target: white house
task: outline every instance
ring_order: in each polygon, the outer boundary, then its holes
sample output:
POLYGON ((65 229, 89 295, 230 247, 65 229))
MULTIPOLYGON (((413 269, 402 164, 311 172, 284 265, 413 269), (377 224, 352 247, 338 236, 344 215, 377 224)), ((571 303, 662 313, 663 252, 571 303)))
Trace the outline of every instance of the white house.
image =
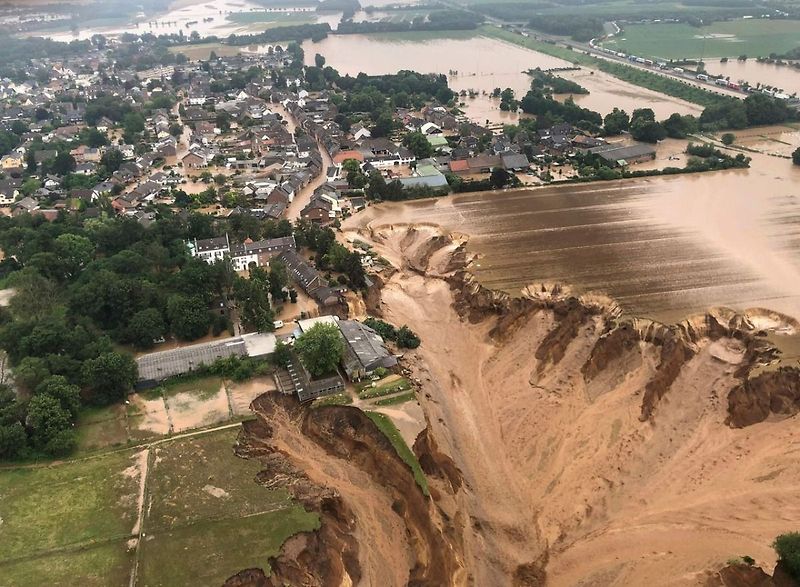
POLYGON ((428 135, 437 134, 441 134, 442 130, 439 126, 431 122, 427 122, 421 126, 420 131, 424 134, 428 135))

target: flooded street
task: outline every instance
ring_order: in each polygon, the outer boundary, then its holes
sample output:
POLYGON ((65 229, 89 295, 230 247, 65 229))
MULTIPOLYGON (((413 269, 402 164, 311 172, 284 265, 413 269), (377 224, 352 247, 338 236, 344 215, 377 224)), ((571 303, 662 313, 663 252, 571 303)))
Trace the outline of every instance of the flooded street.
MULTIPOLYGON (((483 92, 489 93, 495 88, 512 88, 520 99, 528 90, 532 79, 524 71, 538 67, 544 69, 572 66, 566 61, 501 41, 467 33, 448 37, 426 34, 400 36, 391 34, 366 36, 362 35, 332 35, 318 43, 304 42, 306 63, 313 64, 315 53, 325 55, 327 63, 343 74, 356 75, 361 72, 373 75, 396 72, 405 69, 428 73, 447 74, 451 88, 456 91, 473 90, 482 96, 473 100, 465 98, 467 114, 475 121, 508 123, 515 120, 515 115, 499 111, 498 104, 483 96, 483 92)), ((675 112, 698 115, 703 109, 699 106, 638 87, 598 71, 582 69, 560 74, 581 84, 589 90, 591 94, 574 97, 581 106, 606 114, 616 106, 631 112, 636 108, 651 107, 659 118, 665 118, 675 112)))
POLYGON ((800 169, 785 159, 756 155, 753 169, 601 183, 569 185, 494 193, 458 195, 436 200, 383 204, 356 216, 350 223, 433 223, 470 236, 468 250, 479 255, 473 270, 485 286, 516 293, 529 284, 559 282, 579 293, 597 293, 612 296, 626 313, 672 322, 712 306, 725 305, 737 308, 764 307, 800 317, 800 169))

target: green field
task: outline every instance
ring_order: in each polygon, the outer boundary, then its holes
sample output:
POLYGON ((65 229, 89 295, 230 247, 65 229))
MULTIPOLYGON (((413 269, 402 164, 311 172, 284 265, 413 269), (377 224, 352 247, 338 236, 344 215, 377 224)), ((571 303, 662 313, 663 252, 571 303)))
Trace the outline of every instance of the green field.
POLYGON ((135 542, 143 459, 141 450, 127 449, 97 457, 45 467, 0 470, 0 583, 5 587, 29 587, 47 585, 126 585, 137 560, 137 586, 218 585, 235 572, 250 567, 267 568, 267 558, 277 553, 284 540, 297 532, 317 529, 318 517, 293 502, 285 491, 270 491, 254 482, 260 464, 237 458, 233 453, 238 427, 165 441, 149 449, 142 524, 143 539, 137 550, 135 542))
POLYGON ((426 496, 429 496, 429 491, 427 481, 419 463, 416 457, 403 438, 395 425, 389 417, 380 413, 367 411, 365 413, 387 437, 390 441, 400 457, 412 470, 416 481, 426 496))
POLYGON ((646 18, 650 19, 698 16, 705 17, 740 16, 759 13, 755 7, 761 5, 754 0, 747 6, 729 6, 720 2, 716 5, 689 4, 678 1, 664 0, 657 2, 641 2, 637 0, 589 0, 576 7, 575 2, 560 3, 556 0, 460 0, 462 4, 471 5, 484 10, 491 15, 508 20, 523 21, 534 15, 571 15, 579 12, 581 16, 592 16, 612 19, 625 18, 646 18))
POLYGON ((706 27, 693 27, 682 23, 628 25, 618 39, 608 42, 604 46, 640 56, 667 59, 736 57, 743 54, 752 57, 767 56, 771 53, 781 54, 800 46, 800 21, 751 19, 718 22, 706 27))

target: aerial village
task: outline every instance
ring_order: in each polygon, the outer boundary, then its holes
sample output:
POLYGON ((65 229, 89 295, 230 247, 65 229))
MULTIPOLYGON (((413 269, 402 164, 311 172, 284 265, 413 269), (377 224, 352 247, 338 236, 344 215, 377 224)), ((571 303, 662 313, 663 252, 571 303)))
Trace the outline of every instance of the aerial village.
MULTIPOLYGON (((1 161, 0 211, 14 217, 25 214, 51 221, 66 213, 88 218, 124 217, 148 228, 165 209, 184 216, 200 214, 238 229, 215 237, 186 239, 189 254, 210 264, 227 261, 240 276, 278 263, 286 269, 291 302, 271 298, 271 307, 280 309, 268 326, 242 322, 234 300, 218 302, 231 327, 209 342, 169 344, 162 341, 138 359, 138 388, 146 388, 232 355, 255 357, 271 356, 277 344, 290 344, 318 321, 337 327, 347 345, 339 374, 316 383, 296 357, 276 377, 281 389, 305 400, 344 392, 345 378, 356 382, 397 366, 398 348, 389 349, 375 329, 348 318, 348 301, 385 266, 367 247, 351 251, 359 263, 357 283, 316 266, 312 249, 298 244, 292 229, 337 229, 342 220, 363 210, 374 201, 422 197, 447 193, 540 184, 579 177, 580 171, 573 158, 594 155, 607 171, 655 159, 656 146, 627 139, 609 141, 568 122, 507 128, 476 124, 460 112, 443 76, 424 76, 413 102, 404 92, 375 120, 368 102, 361 106, 326 83, 314 91, 301 74, 303 55, 299 46, 192 62, 180 55, 167 65, 152 64, 148 47, 141 47, 142 58, 125 67, 113 62, 105 41, 72 58, 34 60, 31 82, 1 81, 2 124, 14 143, 1 161), (272 230, 256 228, 266 222, 272 230)), ((514 96, 496 89, 494 99, 513 103, 514 96)), ((317 70, 325 75, 324 57, 317 55, 317 70)))

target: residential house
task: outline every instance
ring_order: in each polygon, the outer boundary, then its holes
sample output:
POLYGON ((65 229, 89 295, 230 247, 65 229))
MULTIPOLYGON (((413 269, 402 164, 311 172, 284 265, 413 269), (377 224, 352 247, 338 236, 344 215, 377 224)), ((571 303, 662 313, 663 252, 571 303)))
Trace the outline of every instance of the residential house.
POLYGON ((282 253, 279 258, 286 266, 290 277, 311 297, 319 304, 325 308, 341 304, 344 288, 330 288, 326 279, 294 250, 289 250, 282 253))
POLYGON ((345 342, 345 352, 341 362, 347 377, 352 381, 358 381, 371 375, 378 368, 391 368, 397 365, 397 360, 387 349, 381 336, 371 328, 360 322, 353 320, 339 320, 337 323, 345 342))

